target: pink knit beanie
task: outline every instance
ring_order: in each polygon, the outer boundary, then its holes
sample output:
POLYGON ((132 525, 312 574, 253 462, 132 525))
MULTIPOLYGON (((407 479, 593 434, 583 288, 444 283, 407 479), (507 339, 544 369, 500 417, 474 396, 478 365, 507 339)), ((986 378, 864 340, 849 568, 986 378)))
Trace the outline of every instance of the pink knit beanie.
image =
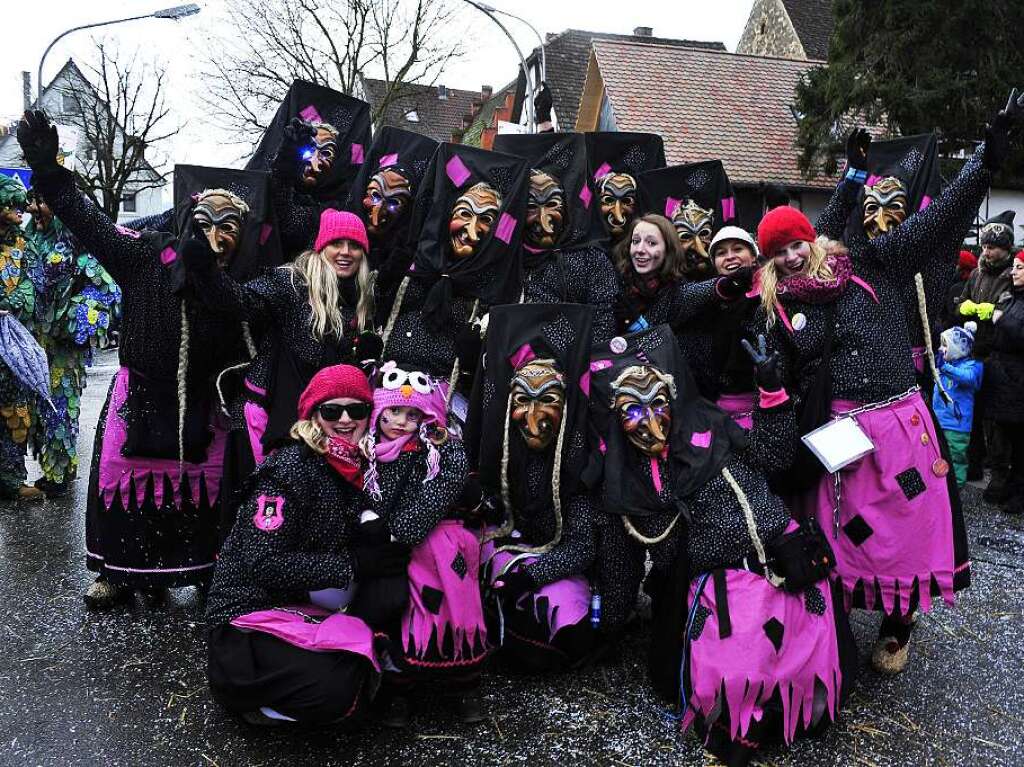
POLYGON ((320 219, 319 229, 313 250, 320 251, 327 244, 336 240, 347 239, 360 244, 365 252, 369 252, 369 243, 365 227, 361 219, 353 213, 328 208, 322 211, 320 219))

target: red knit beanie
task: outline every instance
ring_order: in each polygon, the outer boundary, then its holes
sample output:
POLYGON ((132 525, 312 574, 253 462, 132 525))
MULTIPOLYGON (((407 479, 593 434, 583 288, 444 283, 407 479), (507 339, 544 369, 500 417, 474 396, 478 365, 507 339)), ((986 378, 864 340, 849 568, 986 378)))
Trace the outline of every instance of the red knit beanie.
POLYGON ((298 405, 298 416, 300 420, 308 420, 317 406, 326 401, 338 398, 351 398, 367 403, 372 403, 372 392, 366 376, 360 369, 354 366, 342 364, 324 368, 313 377, 300 397, 298 405))
POLYGON ((364 251, 369 252, 369 243, 365 227, 361 219, 356 215, 350 212, 326 208, 321 214, 318 233, 315 241, 314 250, 319 251, 327 244, 335 240, 348 239, 361 245, 364 251))
POLYGON ((967 279, 978 265, 978 259, 971 251, 965 250, 961 250, 958 259, 958 268, 960 279, 967 279))
POLYGON ((758 227, 758 245, 764 257, 768 259, 773 258, 776 250, 798 240, 810 242, 814 242, 817 236, 814 228, 804 214, 797 209, 787 205, 774 208, 763 217, 758 227))
POLYGON ((1016 254, 1015 259, 1024 262, 1024 250, 1021 250, 1016 254))

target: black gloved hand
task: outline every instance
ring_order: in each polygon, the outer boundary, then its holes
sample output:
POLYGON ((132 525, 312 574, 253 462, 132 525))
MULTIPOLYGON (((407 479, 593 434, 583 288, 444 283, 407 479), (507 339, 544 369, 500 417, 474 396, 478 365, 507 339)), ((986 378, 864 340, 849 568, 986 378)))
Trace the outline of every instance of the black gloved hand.
POLYGON ((523 596, 537 590, 538 586, 532 577, 523 568, 505 574, 496 580, 493 587, 494 591, 510 604, 514 604, 523 596))
POLYGON ((553 105, 553 97, 546 83, 542 81, 540 89, 536 94, 534 101, 535 120, 538 125, 544 123, 551 121, 551 112, 553 105))
POLYGON ((867 153, 873 139, 866 129, 862 128, 856 128, 850 134, 847 139, 846 150, 847 168, 853 168, 857 170, 867 170, 867 153))
POLYGON ((983 153, 983 166, 991 172, 997 172, 1002 166, 1009 152, 1010 146, 1010 131, 1019 124, 1024 114, 1024 97, 1015 88, 1011 91, 1006 105, 985 128, 985 147, 983 153))
POLYGON ((757 350, 745 339, 741 339, 741 344, 753 361, 755 366, 755 381, 759 388, 766 392, 776 392, 784 388, 778 371, 779 357, 778 352, 767 353, 766 337, 760 333, 757 338, 758 344, 757 350))
POLYGON ((31 110, 25 112, 17 127, 17 139, 27 163, 35 175, 42 176, 51 175, 62 170, 58 162, 59 141, 56 126, 50 122, 45 112, 38 110, 31 110))
POLYGON ((189 237, 181 244, 179 255, 188 272, 199 275, 209 274, 215 267, 217 262, 217 256, 210 244, 206 234, 193 218, 190 222, 189 237))
POLYGON ((478 522, 482 521, 484 493, 476 472, 471 472, 466 477, 461 495, 454 506, 460 518, 469 522, 478 522))
POLYGON ((719 295, 727 300, 733 300, 744 297, 751 290, 753 278, 753 267, 743 267, 716 279, 716 289, 719 295))
POLYGON ((380 336, 371 331, 364 331, 359 334, 354 341, 353 350, 354 358, 357 363, 363 363, 372 362, 380 359, 383 352, 383 342, 380 336))
POLYGON ((475 372, 482 348, 483 343, 478 328, 470 323, 466 323, 459 332, 455 340, 455 350, 459 362, 461 374, 472 376, 475 372))
POLYGON ((410 548, 405 544, 397 542, 390 542, 376 545, 358 544, 352 549, 356 579, 401 575, 405 575, 410 557, 410 548))
POLYGON ((302 150, 312 144, 315 131, 311 125, 298 117, 293 117, 282 131, 282 140, 273 164, 274 170, 282 174, 292 177, 297 177, 306 162, 302 157, 302 150))

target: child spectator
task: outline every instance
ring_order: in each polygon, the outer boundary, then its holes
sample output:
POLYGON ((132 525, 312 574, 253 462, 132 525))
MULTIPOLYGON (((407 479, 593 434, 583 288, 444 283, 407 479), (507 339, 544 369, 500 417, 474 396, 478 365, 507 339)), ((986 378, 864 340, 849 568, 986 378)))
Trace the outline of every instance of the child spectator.
POLYGON ((968 322, 962 327, 954 326, 941 333, 940 352, 942 359, 939 369, 942 388, 950 399, 946 399, 938 389, 934 390, 932 406, 949 446, 958 486, 962 487, 967 479, 967 453, 971 435, 975 397, 982 384, 983 364, 973 358, 974 336, 977 326, 975 322, 968 322))

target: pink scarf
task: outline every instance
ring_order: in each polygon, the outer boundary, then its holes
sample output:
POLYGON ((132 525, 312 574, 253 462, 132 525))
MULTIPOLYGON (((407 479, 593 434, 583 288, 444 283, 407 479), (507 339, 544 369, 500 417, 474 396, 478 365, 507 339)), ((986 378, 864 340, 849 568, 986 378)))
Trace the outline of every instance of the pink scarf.
POLYGON ((789 276, 779 281, 778 294, 789 296, 806 303, 819 304, 828 303, 837 299, 845 289, 853 274, 852 267, 849 257, 844 254, 831 254, 826 259, 826 263, 830 268, 834 277, 830 280, 825 280, 800 274, 789 276))

